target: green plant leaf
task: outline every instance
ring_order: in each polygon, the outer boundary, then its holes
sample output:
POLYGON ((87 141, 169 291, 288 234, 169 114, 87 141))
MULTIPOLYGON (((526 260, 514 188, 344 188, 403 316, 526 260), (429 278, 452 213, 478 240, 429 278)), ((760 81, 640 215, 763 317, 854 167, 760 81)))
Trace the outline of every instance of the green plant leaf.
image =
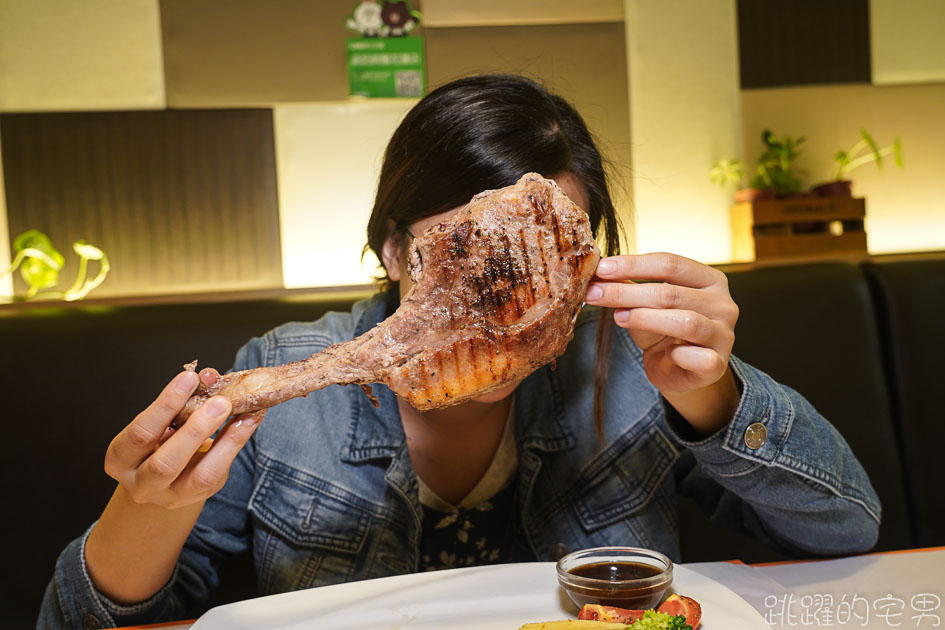
POLYGON ((882 158, 881 151, 877 143, 865 129, 861 129, 860 132, 863 139, 871 149, 873 157, 876 162, 878 169, 882 170, 882 158))
POLYGON ((58 270, 62 269, 62 263, 58 260, 52 258, 44 252, 34 248, 28 248, 18 251, 14 263, 11 267, 11 270, 17 268, 22 261, 32 258, 44 262, 52 268, 58 270))
POLYGON ((58 283, 59 272, 64 264, 65 260, 61 253, 55 248, 47 235, 35 228, 19 234, 13 241, 14 252, 18 254, 22 253, 25 257, 20 267, 20 275, 29 286, 27 297, 32 297, 38 290, 54 286, 58 283))
POLYGON ((20 267, 20 273, 24 280, 30 287, 30 292, 34 293, 38 290, 55 286, 58 282, 60 268, 54 267, 50 265, 43 259, 36 257, 28 257, 20 267))
POLYGON ((900 139, 897 136, 894 140, 893 147, 894 161, 898 168, 903 168, 902 148, 900 139))
POLYGON ((60 269, 65 261, 61 253, 54 247, 50 238, 44 233, 36 229, 32 229, 18 235, 13 242, 14 253, 27 249, 34 249, 44 253, 58 264, 60 269))
POLYGON ((90 260, 101 260, 104 255, 103 251, 97 247, 88 243, 82 239, 73 243, 73 250, 81 257, 90 260))
POLYGON ((875 161, 879 170, 883 169, 882 156, 893 154, 896 165, 902 167, 901 143, 898 137, 894 139, 893 144, 884 148, 880 148, 873 138, 864 128, 860 130, 861 139, 847 152, 845 161, 839 162, 836 179, 841 179, 845 177, 856 168, 875 161), (869 149, 861 155, 859 153, 865 149, 869 149))
POLYGON ((739 184, 741 180, 743 172, 743 166, 740 160, 734 159, 719 159, 710 171, 710 181, 724 187, 730 183, 739 184))
POLYGON ((757 173, 750 184, 755 187, 773 188, 778 195, 784 195, 798 192, 803 188, 799 176, 803 172, 794 165, 801 152, 800 147, 806 140, 805 136, 794 137, 788 136, 778 137, 770 129, 765 129, 762 134, 762 141, 766 148, 758 159, 757 173))
POLYGON ((65 292, 38 292, 42 289, 47 289, 59 283, 59 274, 65 262, 64 257, 56 250, 48 236, 39 230, 31 229, 17 236, 13 243, 16 254, 13 263, 3 274, 12 272, 19 267, 21 275, 29 287, 25 296, 28 300, 35 297, 52 298, 61 298, 69 301, 82 298, 103 282, 110 269, 108 258, 103 250, 83 240, 79 240, 73 243, 73 249, 79 257, 79 267, 76 280, 71 289, 65 292), (99 261, 99 271, 96 277, 90 280, 85 279, 89 261, 99 261))

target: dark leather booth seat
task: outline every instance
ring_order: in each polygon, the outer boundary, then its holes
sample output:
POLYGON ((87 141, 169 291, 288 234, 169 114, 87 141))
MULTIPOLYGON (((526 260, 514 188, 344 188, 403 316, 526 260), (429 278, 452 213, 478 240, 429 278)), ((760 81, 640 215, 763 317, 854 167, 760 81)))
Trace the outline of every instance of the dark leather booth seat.
MULTIPOLYGON (((801 392, 843 435, 868 472, 882 502, 883 516, 877 549, 894 549, 912 546, 904 482, 877 317, 865 275, 857 265, 837 262, 761 268, 746 272, 728 272, 730 292, 740 308, 734 353, 779 381, 801 392)), ((722 560, 737 557, 749 563, 787 558, 787 554, 775 554, 741 534, 708 521, 685 502, 681 528, 684 558, 722 560), (705 530, 712 531, 712 542, 706 539, 705 530)))
MULTIPOLYGON (((31 627, 59 551, 97 518, 115 485, 102 471, 103 454, 110 439, 155 396, 183 363, 199 358, 201 364, 227 369, 241 343, 284 321, 311 321, 329 310, 347 310, 354 296, 327 298, 315 293, 297 297, 194 304, 36 306, 28 310, 0 308, 0 346, 5 360, 0 363, 4 385, 5 561, 2 590, 9 627, 31 627)), ((727 271, 732 293, 742 310, 736 330, 736 354, 801 392, 837 426, 867 469, 883 502, 883 522, 877 550, 945 544, 945 481, 937 455, 945 439, 945 416, 940 399, 945 351, 945 255, 905 262, 823 263, 727 271)), ((747 562, 779 559, 785 556, 706 519, 689 501, 679 505, 684 561, 740 558, 747 562)), ((248 559, 240 559, 226 573, 215 603, 252 596, 254 581, 248 559)))
MULTIPOLYGON (((4 462, 6 506, 3 522, 6 543, 2 591, 7 617, 2 627, 33 628, 41 599, 61 549, 86 529, 100 514, 116 484, 103 472, 104 452, 112 437, 149 403, 183 364, 198 358, 200 365, 228 369, 240 345, 282 322, 315 320, 329 310, 349 310, 351 299, 324 299, 317 295, 306 298, 167 305, 38 307, 28 311, 0 313, 0 343, 4 358, 0 365, 4 390, 4 462)), ((249 558, 238 558, 225 574, 217 602, 254 596, 254 580, 249 558)))
POLYGON ((901 450, 915 544, 919 546, 939 546, 945 544, 945 467, 942 462, 945 445, 945 261, 939 259, 866 264, 864 270, 875 294, 882 338, 884 360, 888 366, 893 417, 901 450))

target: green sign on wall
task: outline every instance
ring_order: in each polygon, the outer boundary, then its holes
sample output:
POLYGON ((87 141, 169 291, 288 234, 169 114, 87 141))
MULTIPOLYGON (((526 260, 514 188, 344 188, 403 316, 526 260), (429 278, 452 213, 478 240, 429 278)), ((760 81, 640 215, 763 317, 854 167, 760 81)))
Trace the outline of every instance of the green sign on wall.
POLYGON ((423 39, 419 37, 367 37, 347 39, 347 63, 350 95, 370 97, 420 97, 424 95, 425 83, 423 39))

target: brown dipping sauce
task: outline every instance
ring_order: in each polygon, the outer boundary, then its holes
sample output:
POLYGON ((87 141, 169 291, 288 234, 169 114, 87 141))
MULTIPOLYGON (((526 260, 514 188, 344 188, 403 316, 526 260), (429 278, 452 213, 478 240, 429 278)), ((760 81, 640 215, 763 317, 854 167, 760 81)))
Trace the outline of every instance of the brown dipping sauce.
POLYGON ((642 586, 620 586, 619 581, 652 578, 663 572, 663 568, 636 562, 614 561, 616 562, 602 562, 579 566, 569 570, 568 573, 579 577, 606 580, 614 583, 612 587, 589 587, 573 585, 570 589, 572 597, 581 600, 579 607, 587 603, 633 609, 649 609, 659 604, 669 584, 669 579, 642 586))
POLYGON ((617 581, 646 578, 655 576, 662 572, 662 568, 646 564, 633 562, 600 562, 576 567, 567 572, 580 577, 617 581))

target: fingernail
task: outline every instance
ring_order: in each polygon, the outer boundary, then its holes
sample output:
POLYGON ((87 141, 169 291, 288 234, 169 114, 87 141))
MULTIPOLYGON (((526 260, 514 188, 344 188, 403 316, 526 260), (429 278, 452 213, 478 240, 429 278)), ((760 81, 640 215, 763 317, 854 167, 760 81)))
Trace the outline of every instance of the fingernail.
POLYGON ((614 315, 615 322, 620 323, 624 323, 628 321, 629 317, 629 310, 617 310, 614 315))
POLYGON ((613 260, 604 259, 599 262, 597 270, 597 275, 609 275, 615 272, 616 268, 616 265, 613 260))
POLYGON ((197 384, 198 377, 196 373, 191 371, 184 371, 177 379, 175 386, 176 390, 180 393, 189 393, 193 391, 197 384))
POLYGON ((251 428, 257 424, 262 417, 258 415, 244 415, 235 423, 234 428, 244 427, 251 428))
POLYGON ((206 403, 207 407, 207 412, 214 416, 214 417, 221 416, 227 413, 228 409, 227 399, 220 397, 213 397, 206 403))
POLYGON ((596 301, 602 298, 603 294, 602 288, 597 285, 591 285, 588 290, 586 296, 586 301, 596 301))

